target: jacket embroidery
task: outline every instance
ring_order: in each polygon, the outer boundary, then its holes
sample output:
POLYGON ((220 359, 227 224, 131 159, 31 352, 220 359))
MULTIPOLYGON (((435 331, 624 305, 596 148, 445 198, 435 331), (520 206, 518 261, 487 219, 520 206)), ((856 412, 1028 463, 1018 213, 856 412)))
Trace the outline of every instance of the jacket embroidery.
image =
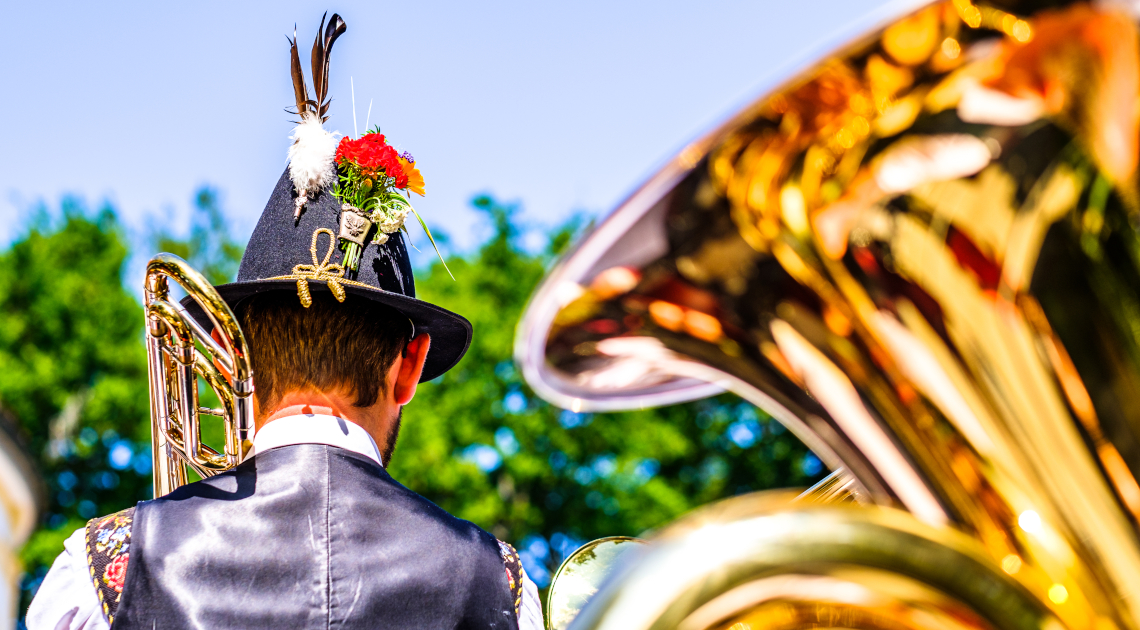
POLYGON ((515 609, 516 617, 520 614, 522 592, 523 586, 523 571, 520 559, 516 550, 509 544, 500 540, 498 542, 501 556, 504 564, 508 585, 515 609))
POLYGON ((115 615, 121 598, 129 559, 131 529, 135 508, 132 507, 110 515, 93 519, 88 522, 86 528, 86 549, 87 561, 92 581, 109 624, 113 624, 115 615))

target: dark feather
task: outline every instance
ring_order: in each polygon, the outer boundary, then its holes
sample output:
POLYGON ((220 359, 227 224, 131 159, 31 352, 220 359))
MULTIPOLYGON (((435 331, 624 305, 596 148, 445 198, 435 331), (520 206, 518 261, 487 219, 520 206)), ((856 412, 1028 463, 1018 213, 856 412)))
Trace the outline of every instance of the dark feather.
POLYGON ((309 98, 302 69, 300 64, 295 31, 294 36, 291 40, 291 74, 295 93, 296 105, 298 114, 303 118, 305 113, 311 111, 310 104, 312 102, 309 98))
POLYGON ((325 59, 326 49, 324 45, 323 34, 327 12, 323 16, 315 38, 311 53, 311 66, 315 97, 319 103, 323 98, 323 75, 322 71, 325 66, 325 59))
MULTIPOLYGON (((319 85, 315 99, 320 106, 327 106, 327 97, 329 85, 329 66, 332 48, 337 38, 346 31, 346 24, 340 16, 334 13, 326 26, 322 17, 322 25, 324 32, 322 41, 320 31, 318 31, 318 40, 321 44, 321 64, 319 72, 315 64, 316 58, 314 54, 314 74, 320 77, 319 82, 314 78, 314 85, 319 85)), ((322 117, 324 112, 321 112, 322 117)))

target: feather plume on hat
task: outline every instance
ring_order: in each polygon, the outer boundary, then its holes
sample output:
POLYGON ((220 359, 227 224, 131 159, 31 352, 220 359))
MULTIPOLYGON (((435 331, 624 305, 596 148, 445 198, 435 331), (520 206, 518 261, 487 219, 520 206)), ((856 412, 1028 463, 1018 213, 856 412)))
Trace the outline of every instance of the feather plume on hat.
POLYGON ((328 88, 329 61, 334 41, 346 31, 346 23, 335 13, 326 26, 324 15, 311 53, 314 94, 315 98, 310 99, 299 57, 296 32, 291 40, 291 72, 296 102, 296 114, 301 117, 290 138, 294 141, 288 152, 290 177, 296 191, 294 220, 298 221, 310 194, 315 194, 334 184, 337 178, 334 162, 337 140, 336 134, 326 131, 323 127, 330 102, 327 98, 328 88))

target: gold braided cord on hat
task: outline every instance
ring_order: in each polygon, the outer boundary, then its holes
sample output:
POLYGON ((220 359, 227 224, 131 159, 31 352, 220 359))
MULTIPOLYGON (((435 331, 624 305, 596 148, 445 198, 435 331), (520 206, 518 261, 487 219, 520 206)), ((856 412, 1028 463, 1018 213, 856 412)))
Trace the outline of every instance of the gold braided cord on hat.
POLYGON ((333 294, 340 303, 346 299, 343 287, 337 281, 343 278, 345 271, 343 266, 339 264, 329 264, 336 242, 336 235, 329 228, 320 228, 314 232, 310 249, 313 261, 312 265, 299 264, 293 267, 293 275, 297 277, 298 294, 304 307, 308 308, 313 303, 308 287, 308 279, 325 280, 333 294), (328 248, 322 261, 317 263, 317 241, 321 233, 327 233, 330 239, 328 248))
POLYGON ((314 232, 310 249, 313 265, 300 264, 295 266, 290 275, 266 278, 266 280, 297 280, 298 294, 303 306, 307 308, 313 304, 307 281, 325 281, 334 295, 339 302, 344 302, 346 295, 344 285, 384 291, 376 286, 342 277, 345 272, 344 266, 338 263, 329 264, 336 242, 336 236, 329 228, 319 228, 314 232), (330 235, 330 244, 322 261, 317 261, 317 239, 322 232, 330 235))
POLYGON ((342 285, 346 284, 371 288, 376 288, 369 285, 344 278, 345 268, 339 263, 329 263, 336 244, 336 236, 329 228, 318 228, 313 234, 310 250, 312 257, 313 265, 299 264, 294 267, 291 275, 275 277, 270 279, 296 279, 298 295, 303 306, 307 308, 311 306, 312 300, 308 285, 309 280, 326 282, 330 290, 339 302, 344 302, 346 294, 342 285), (317 257, 317 245, 319 234, 327 233, 330 239, 328 247, 323 259, 319 263, 317 257))

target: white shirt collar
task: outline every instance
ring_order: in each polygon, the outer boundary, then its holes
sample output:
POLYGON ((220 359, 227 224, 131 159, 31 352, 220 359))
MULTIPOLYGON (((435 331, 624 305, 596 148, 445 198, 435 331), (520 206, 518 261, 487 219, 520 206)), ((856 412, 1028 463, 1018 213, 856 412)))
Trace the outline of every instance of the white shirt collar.
POLYGON ((278 418, 268 423, 255 433, 250 456, 275 448, 298 444, 324 444, 349 450, 370 458, 383 467, 379 450, 373 438, 360 426, 352 422, 336 416, 313 414, 303 414, 278 418))

